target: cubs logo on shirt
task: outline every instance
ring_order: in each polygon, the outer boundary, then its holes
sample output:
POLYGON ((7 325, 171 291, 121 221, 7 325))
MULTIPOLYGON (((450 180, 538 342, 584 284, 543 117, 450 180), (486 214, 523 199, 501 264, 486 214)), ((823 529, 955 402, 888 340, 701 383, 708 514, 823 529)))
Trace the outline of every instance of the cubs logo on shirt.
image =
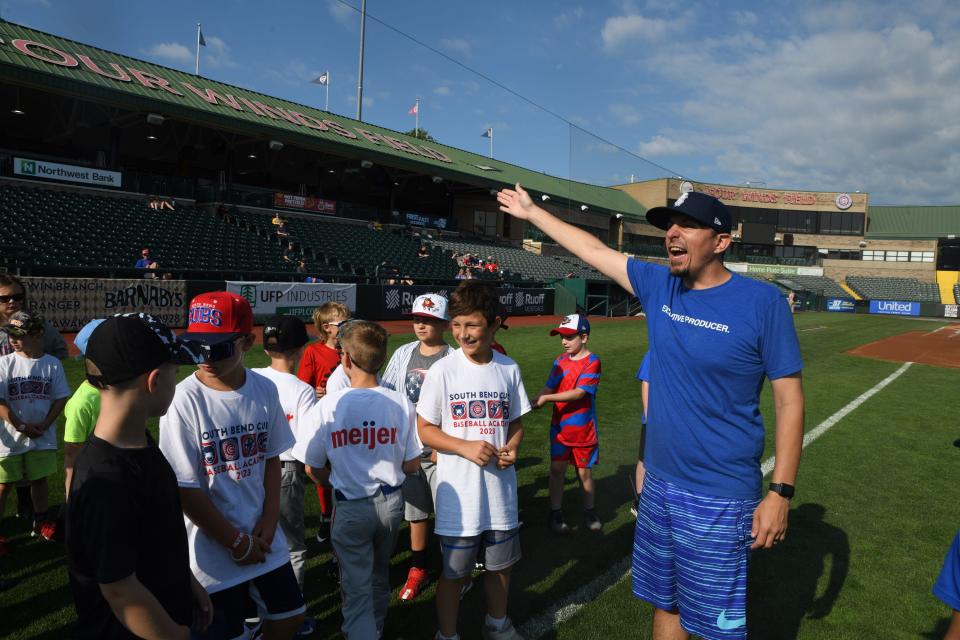
POLYGON ((469 413, 471 418, 476 419, 486 418, 486 403, 482 400, 471 400, 469 406, 469 413))
POLYGON ((241 446, 243 457, 251 457, 256 455, 258 451, 257 440, 255 434, 245 434, 241 436, 241 446))
POLYGON ((239 460, 240 454, 237 437, 221 440, 221 453, 222 459, 226 462, 239 460))
POLYGON ((451 414, 454 419, 461 419, 465 418, 466 414, 466 403, 461 401, 459 402, 451 402, 451 414))
POLYGON ((503 401, 499 400, 488 400, 488 414, 490 419, 503 419, 503 401))

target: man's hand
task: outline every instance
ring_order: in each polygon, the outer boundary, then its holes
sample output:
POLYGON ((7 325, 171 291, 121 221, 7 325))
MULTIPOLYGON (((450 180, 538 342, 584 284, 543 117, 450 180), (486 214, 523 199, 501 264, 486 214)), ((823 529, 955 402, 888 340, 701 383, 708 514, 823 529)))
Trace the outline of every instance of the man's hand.
POLYGON ((516 182, 514 189, 504 189, 497 193, 497 199, 500 205, 500 210, 509 214, 519 219, 526 220, 536 208, 529 194, 516 182))
POLYGON ((197 631, 205 631, 213 621, 214 613, 214 609, 208 593, 192 574, 191 577, 191 594, 194 606, 192 628, 197 631))
POLYGON ((498 453, 497 468, 503 470, 515 464, 517 460, 517 449, 509 446, 503 446, 498 453))
POLYGON ((257 564, 265 562, 265 554, 270 551, 270 545, 263 540, 251 534, 247 534, 249 537, 249 542, 245 540, 238 549, 233 552, 232 556, 237 565, 242 566, 257 564), (252 545, 249 554, 242 560, 235 559, 241 557, 246 551, 248 543, 252 545))
POLYGON ((751 549, 763 548, 768 549, 785 538, 789 508, 789 500, 770 491, 758 506, 754 513, 751 535, 754 539, 751 549))
POLYGON ((462 457, 482 467, 489 463, 490 460, 498 456, 499 452, 493 445, 485 441, 478 440, 476 441, 464 441, 457 453, 462 457))
POLYGON ((548 402, 543 399, 544 394, 538 393, 531 403, 531 404, 534 409, 538 409, 544 406, 548 402))
POLYGON ((431 450, 430 456, 429 459, 431 463, 436 464, 437 462, 437 454, 436 450, 431 450))
POLYGON ((317 386, 315 389, 315 395, 317 400, 322 399, 326 394, 326 386, 317 386))

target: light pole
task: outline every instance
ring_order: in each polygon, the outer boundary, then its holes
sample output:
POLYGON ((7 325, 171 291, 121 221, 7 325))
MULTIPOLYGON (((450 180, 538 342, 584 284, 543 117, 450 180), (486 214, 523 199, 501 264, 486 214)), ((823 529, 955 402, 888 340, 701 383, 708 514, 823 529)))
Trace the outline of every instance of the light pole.
POLYGON ((364 59, 365 33, 365 23, 366 13, 365 8, 366 4, 366 0, 362 0, 361 13, 360 40, 359 66, 358 75, 357 105, 356 118, 358 121, 362 121, 362 101, 363 81, 364 59))

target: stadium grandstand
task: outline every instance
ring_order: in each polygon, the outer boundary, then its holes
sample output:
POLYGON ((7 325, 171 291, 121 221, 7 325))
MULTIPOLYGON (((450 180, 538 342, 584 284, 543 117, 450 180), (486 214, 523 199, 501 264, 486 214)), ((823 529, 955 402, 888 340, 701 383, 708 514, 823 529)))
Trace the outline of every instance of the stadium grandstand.
POLYGON ((7 107, 0 115, 0 211, 7 223, 1 266, 24 276, 143 278, 133 262, 148 247, 159 272, 177 280, 302 281, 306 276, 328 282, 454 285, 467 253, 496 269, 477 269, 475 276, 517 285, 570 289, 580 308, 598 312, 636 312, 622 302, 627 293, 526 225, 499 212, 493 193, 518 181, 547 209, 621 251, 648 261, 666 262, 662 233, 644 220, 647 208, 672 204, 686 190, 702 191, 725 201, 734 216, 734 242, 726 256, 730 269, 797 293, 803 309, 824 309, 829 299, 861 304, 874 299, 955 305, 960 264, 960 207, 870 207, 868 194, 782 190, 703 183, 672 177, 604 187, 565 179, 126 56, 0 20, 0 98, 7 107))

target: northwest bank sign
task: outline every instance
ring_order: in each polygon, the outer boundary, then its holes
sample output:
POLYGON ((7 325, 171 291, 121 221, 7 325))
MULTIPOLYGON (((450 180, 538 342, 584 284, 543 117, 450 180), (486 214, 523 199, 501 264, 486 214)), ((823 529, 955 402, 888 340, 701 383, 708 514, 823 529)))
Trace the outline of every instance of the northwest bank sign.
POLYGON ((0 46, 8 46, 21 55, 42 63, 65 69, 73 69, 86 80, 93 80, 93 75, 108 79, 120 85, 139 86, 158 92, 168 100, 188 100, 189 96, 195 96, 206 104, 228 113, 247 113, 261 119, 285 123, 304 129, 350 140, 364 140, 377 146, 386 146, 412 155, 453 164, 453 159, 436 149, 358 127, 350 127, 330 118, 318 117, 301 111, 269 104, 238 92, 228 93, 232 88, 219 85, 220 91, 215 90, 200 78, 189 77, 190 81, 180 77, 187 75, 171 70, 164 77, 140 68, 144 63, 115 56, 124 63, 99 61, 93 57, 26 38, 0 39, 0 46))

